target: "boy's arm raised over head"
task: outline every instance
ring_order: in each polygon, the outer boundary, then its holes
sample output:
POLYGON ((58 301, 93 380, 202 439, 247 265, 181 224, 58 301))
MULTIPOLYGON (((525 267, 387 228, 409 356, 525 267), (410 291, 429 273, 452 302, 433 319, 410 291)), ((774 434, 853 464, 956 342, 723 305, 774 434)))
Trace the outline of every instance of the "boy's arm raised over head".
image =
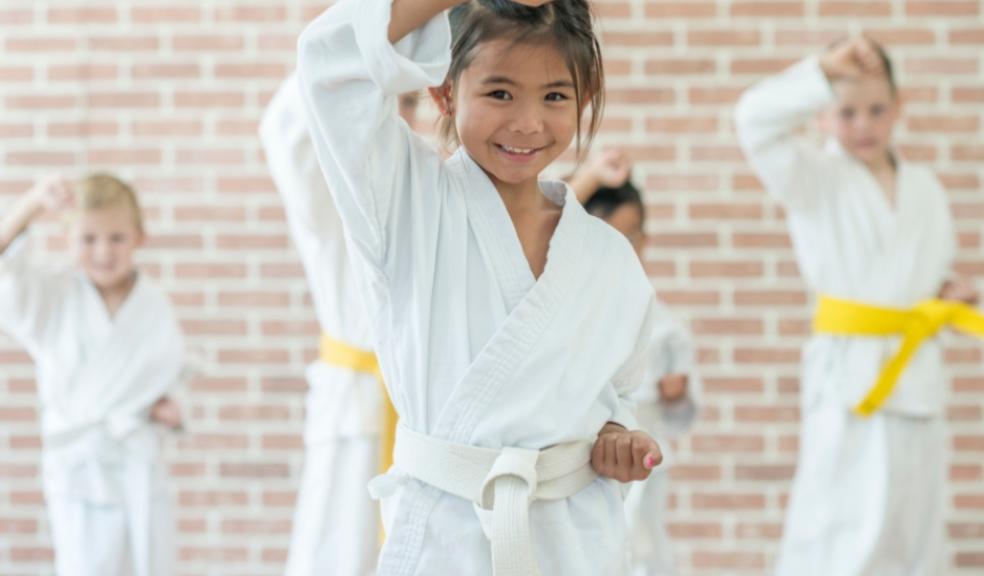
POLYGON ((0 254, 4 253, 11 243, 30 226, 32 222, 46 212, 58 212, 70 206, 74 202, 70 186, 59 175, 51 175, 40 180, 17 200, 9 211, 0 220, 0 254))

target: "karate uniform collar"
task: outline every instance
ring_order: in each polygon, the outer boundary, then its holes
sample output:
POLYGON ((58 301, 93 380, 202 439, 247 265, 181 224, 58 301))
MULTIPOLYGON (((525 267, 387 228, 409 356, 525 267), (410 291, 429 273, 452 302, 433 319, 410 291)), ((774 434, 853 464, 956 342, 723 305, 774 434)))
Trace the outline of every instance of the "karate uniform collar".
POLYGON ((580 250, 580 243, 575 241, 580 236, 583 241, 585 223, 587 216, 570 187, 562 181, 540 180, 540 190, 549 200, 562 208, 561 216, 549 244, 546 266, 538 282, 531 271, 512 221, 498 191, 483 169, 474 161, 462 146, 458 150, 448 161, 448 168, 466 177, 465 196, 471 225, 500 282, 509 310, 513 309, 537 283, 565 273, 576 263, 576 256, 580 250))

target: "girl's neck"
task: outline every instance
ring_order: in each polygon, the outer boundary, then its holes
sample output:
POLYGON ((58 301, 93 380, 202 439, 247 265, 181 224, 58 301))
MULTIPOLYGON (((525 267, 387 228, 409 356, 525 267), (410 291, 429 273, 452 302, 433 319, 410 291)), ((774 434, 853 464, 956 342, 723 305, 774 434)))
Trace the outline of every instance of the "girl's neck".
POLYGON ((536 210, 542 207, 544 201, 548 201, 541 191, 537 180, 533 180, 515 184, 499 181, 493 178, 493 183, 508 211, 512 214, 536 210))

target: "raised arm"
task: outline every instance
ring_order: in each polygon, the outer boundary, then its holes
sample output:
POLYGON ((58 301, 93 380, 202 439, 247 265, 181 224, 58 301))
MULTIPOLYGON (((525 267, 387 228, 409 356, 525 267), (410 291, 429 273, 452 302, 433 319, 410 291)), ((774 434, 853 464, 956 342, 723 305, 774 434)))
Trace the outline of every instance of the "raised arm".
POLYGON ((0 255, 2 255, 15 239, 27 230, 31 223, 47 211, 57 212, 71 205, 72 201, 72 195, 70 187, 60 176, 52 175, 39 180, 32 188, 22 195, 0 219, 0 255))
POLYGON ((623 151, 613 148, 609 148, 591 157, 569 178, 568 182, 575 193, 577 200, 582 204, 586 203, 601 187, 617 188, 625 184, 629 179, 631 172, 631 163, 623 151))
POLYGON ((814 144, 799 136, 798 132, 821 111, 833 102, 833 92, 817 58, 811 57, 795 65, 778 75, 762 81, 751 87, 741 96, 736 109, 735 116, 738 139, 752 168, 771 195, 793 209, 809 209, 817 195, 817 184, 822 182, 823 160, 821 153, 814 144))
POLYGON ((317 159, 308 127, 307 118, 296 75, 292 75, 285 80, 265 111, 260 127, 260 136, 270 172, 285 208, 291 234, 306 268, 316 266, 325 252, 342 253, 345 249, 343 228, 317 159))
POLYGON ((399 94, 442 84, 450 62, 450 31, 447 19, 441 12, 450 2, 396 0, 391 25, 391 0, 343 0, 313 21, 299 39, 299 85, 314 149, 347 234, 350 250, 359 254, 377 272, 387 277, 402 259, 414 257, 411 247, 437 233, 437 218, 442 200, 441 162, 439 156, 411 132, 397 114, 396 100, 399 94), (394 38, 403 36, 395 46, 389 40, 391 27, 394 38))
POLYGON ((0 220, 0 328, 16 338, 32 352, 42 328, 60 301, 57 295, 59 284, 51 274, 31 261, 28 251, 24 246, 12 246, 17 238, 25 233, 33 222, 47 211, 58 212, 70 206, 73 198, 70 186, 58 176, 50 176, 41 180, 18 199, 0 220))

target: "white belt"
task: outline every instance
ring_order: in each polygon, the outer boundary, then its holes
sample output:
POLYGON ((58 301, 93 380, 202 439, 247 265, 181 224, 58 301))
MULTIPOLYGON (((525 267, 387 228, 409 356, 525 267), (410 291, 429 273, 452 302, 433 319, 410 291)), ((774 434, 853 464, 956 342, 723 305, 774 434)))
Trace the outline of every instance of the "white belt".
MULTIPOLYGON (((590 464, 592 443, 587 441, 562 444, 541 451, 509 447, 499 450, 452 443, 414 432, 401 423, 397 431, 394 453, 394 467, 404 474, 436 488, 472 502, 485 534, 491 541, 494 576, 530 576, 538 573, 529 523, 529 505, 536 500, 556 500, 570 497, 592 483, 597 476, 590 464)), ((369 486, 374 499, 385 496, 396 487, 384 477, 378 477, 369 486)))

